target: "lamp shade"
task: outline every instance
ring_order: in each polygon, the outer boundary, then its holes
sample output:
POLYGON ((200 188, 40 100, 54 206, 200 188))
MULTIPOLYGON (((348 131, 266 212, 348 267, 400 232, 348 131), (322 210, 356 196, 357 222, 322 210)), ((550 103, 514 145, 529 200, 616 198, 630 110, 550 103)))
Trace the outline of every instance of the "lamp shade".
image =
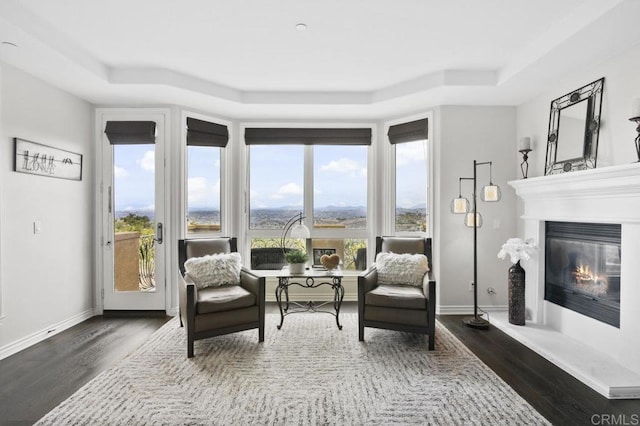
POLYGON ((455 214, 463 214, 468 212, 469 210, 469 200, 464 197, 460 196, 460 197, 455 198, 451 201, 450 208, 451 212, 455 214))
POLYGON ((474 213, 472 212, 468 212, 465 217, 465 226, 473 228, 474 226, 478 228, 482 227, 482 217, 480 213, 478 212, 475 213, 475 222, 474 219, 474 213))
POLYGON ((298 223, 293 226, 291 230, 291 237, 297 239, 305 239, 310 237, 310 232, 308 228, 303 224, 302 223, 298 223))
POLYGON ((481 193, 481 197, 482 201, 489 202, 498 202, 501 198, 501 191, 499 186, 490 183, 490 184, 483 187, 481 193))

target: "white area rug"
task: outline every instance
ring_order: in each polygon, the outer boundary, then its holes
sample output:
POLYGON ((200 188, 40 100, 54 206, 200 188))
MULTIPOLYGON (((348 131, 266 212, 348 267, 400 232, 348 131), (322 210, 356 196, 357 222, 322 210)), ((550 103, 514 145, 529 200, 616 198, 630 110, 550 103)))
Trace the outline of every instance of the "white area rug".
POLYGON ((281 331, 275 328, 280 315, 267 315, 265 343, 258 343, 257 329, 195 342, 195 359, 186 357, 186 336, 177 319, 170 320, 139 348, 109 370, 95 378, 39 421, 38 425, 178 425, 182 424, 221 425, 275 424, 318 425, 430 424, 437 425, 527 425, 550 424, 442 326, 438 323, 435 351, 428 353, 426 336, 382 330, 366 329, 364 343, 358 341, 356 314, 342 314, 343 331, 337 329, 334 316, 309 313, 288 316, 281 331))

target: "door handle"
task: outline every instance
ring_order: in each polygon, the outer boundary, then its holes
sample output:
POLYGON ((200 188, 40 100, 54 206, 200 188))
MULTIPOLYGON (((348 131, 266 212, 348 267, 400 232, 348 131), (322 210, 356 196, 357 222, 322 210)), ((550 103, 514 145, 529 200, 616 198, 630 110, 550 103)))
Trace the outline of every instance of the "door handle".
POLYGON ((158 244, 162 244, 163 242, 163 224, 160 222, 158 222, 156 226, 156 236, 154 239, 158 244))

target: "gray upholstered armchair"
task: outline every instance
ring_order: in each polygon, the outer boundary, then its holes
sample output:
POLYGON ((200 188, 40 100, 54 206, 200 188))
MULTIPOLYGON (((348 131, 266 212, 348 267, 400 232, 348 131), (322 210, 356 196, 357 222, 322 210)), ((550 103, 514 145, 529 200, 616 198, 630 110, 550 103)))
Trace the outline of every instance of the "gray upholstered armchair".
POLYGON ((237 251, 237 238, 213 238, 207 239, 179 240, 179 312, 181 326, 186 326, 187 336, 187 347, 188 357, 194 357, 194 341, 220 335, 257 328, 260 342, 264 341, 265 303, 265 278, 256 276, 243 267, 240 272, 240 285, 213 287, 198 289, 189 276, 185 276, 185 262, 191 258, 196 258, 219 253, 229 253, 237 251))
MULTIPOLYGON (((384 285, 378 285, 378 272, 375 264, 358 276, 358 298, 359 340, 364 341, 364 328, 368 327, 395 330, 423 334, 428 334, 428 349, 433 351, 435 339, 435 318, 436 284, 431 271, 427 272, 422 282, 422 286, 384 285)), ((431 238, 376 237, 376 255, 381 252, 420 254, 426 255, 430 266, 433 264, 431 238)))

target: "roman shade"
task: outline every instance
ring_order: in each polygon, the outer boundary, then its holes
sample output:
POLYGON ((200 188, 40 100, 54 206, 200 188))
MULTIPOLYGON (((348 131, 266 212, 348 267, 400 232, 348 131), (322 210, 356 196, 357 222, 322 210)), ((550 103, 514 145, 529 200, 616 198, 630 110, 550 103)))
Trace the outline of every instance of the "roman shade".
POLYGON ((371 145, 371 138, 372 133, 370 128, 245 128, 245 143, 248 145, 292 144, 313 145, 371 145))
POLYGON ((388 133, 388 137, 391 144, 404 143, 428 139, 428 122, 426 118, 401 124, 390 126, 388 133))
POLYGON ((154 121, 107 121, 105 131, 111 145, 126 144, 155 144, 156 124, 154 121))
POLYGON ((227 126, 222 125, 215 123, 197 119, 191 117, 187 117, 187 145, 192 146, 226 147, 229 137, 227 126))

